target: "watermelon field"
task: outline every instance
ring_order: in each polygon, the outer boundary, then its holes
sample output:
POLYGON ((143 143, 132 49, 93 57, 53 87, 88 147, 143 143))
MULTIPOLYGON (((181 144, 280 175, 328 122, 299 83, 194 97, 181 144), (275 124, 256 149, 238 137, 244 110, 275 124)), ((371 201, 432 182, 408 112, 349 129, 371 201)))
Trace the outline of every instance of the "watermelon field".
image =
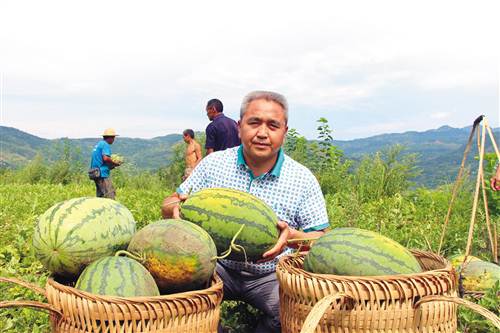
MULTIPOLYGON (((412 180, 420 172, 415 167, 416 156, 405 153, 403 147, 395 146, 357 161, 345 160, 340 151, 330 144, 328 138, 320 135, 317 142, 311 143, 292 132, 293 136, 288 138, 286 149, 289 155, 308 166, 317 176, 325 196, 331 227, 355 227, 379 232, 406 247, 436 252, 453 185, 445 180, 441 186, 432 189, 415 186, 412 180)), ((94 183, 85 178, 85 168, 64 160, 49 164, 41 159, 34 160, 23 168, 15 170, 2 170, 0 174, 0 276, 16 277, 43 287, 49 274, 35 256, 32 241, 37 218, 54 204, 72 198, 96 195, 94 183)), ((113 171, 113 178, 117 192, 117 200, 131 211, 139 229, 160 219, 160 206, 164 197, 170 194, 177 185, 182 174, 182 144, 172 164, 156 172, 146 173, 128 168, 113 171)), ((446 235, 442 252, 446 256, 463 253, 466 243, 472 206, 474 178, 470 177, 464 180, 460 187, 446 235)), ((45 313, 23 308, 23 309, 0 309, 0 332, 49 332, 48 317, 45 313)), ((259 312, 244 303, 224 302, 222 308, 222 322, 227 332, 251 332, 259 317, 259 312)), ((492 261, 491 252, 485 225, 484 212, 480 204, 475 229, 472 254, 482 259, 492 261)), ((459 331, 473 333, 495 332, 495 328, 480 316, 468 310, 459 309, 459 331)), ((2 300, 43 300, 34 293, 19 286, 0 284, 2 300)), ((500 288, 497 282, 480 300, 473 300, 499 315, 500 301, 497 295, 500 288)), ((500 198, 489 192, 491 219, 498 225, 500 218, 500 198)), ((486 172, 491 172, 493 163, 490 158, 486 172)), ((323 133, 329 133, 328 124, 323 124, 323 133)))

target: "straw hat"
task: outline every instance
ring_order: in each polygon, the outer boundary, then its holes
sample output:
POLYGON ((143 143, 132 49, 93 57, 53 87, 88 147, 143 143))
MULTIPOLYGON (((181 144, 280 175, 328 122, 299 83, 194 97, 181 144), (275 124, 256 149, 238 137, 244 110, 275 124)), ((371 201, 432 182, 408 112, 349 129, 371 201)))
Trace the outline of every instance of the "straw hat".
POLYGON ((112 128, 109 128, 105 129, 103 134, 101 135, 104 136, 108 136, 113 137, 118 136, 120 135, 116 134, 115 130, 112 128))

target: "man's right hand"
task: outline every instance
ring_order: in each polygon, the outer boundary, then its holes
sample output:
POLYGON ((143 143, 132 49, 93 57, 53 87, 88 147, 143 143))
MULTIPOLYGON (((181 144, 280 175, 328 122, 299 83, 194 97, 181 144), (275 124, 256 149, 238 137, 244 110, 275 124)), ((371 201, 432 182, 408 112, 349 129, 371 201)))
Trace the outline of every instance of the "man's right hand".
POLYGON ((188 197, 188 195, 186 194, 181 194, 175 193, 170 196, 164 199, 161 210, 162 216, 165 219, 172 218, 176 219, 180 219, 180 204, 185 201, 188 197))

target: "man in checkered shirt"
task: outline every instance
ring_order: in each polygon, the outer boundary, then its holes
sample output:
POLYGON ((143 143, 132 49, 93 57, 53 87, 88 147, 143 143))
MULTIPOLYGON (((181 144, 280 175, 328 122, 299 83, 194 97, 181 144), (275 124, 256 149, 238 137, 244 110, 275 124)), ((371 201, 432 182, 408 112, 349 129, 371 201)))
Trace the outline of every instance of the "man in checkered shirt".
POLYGON ((261 310, 265 316, 258 324, 256 332, 280 332, 281 327, 279 317, 279 288, 275 272, 277 262, 279 257, 292 251, 286 246, 288 239, 308 238, 322 235, 329 226, 324 199, 319 185, 315 177, 308 169, 284 154, 282 147, 288 128, 288 106, 285 97, 273 92, 257 91, 249 94, 244 98, 240 111, 239 134, 242 142, 241 146, 210 154, 199 163, 188 178, 181 184, 175 193, 165 199, 162 206, 162 214, 164 218, 178 218, 180 214, 179 200, 186 200, 188 192, 194 193, 206 188, 230 188, 248 192, 260 198, 274 210, 278 217, 277 226, 281 234, 275 246, 264 254, 262 260, 250 264, 229 260, 220 260, 217 265, 217 272, 224 282, 224 299, 245 301, 261 310))

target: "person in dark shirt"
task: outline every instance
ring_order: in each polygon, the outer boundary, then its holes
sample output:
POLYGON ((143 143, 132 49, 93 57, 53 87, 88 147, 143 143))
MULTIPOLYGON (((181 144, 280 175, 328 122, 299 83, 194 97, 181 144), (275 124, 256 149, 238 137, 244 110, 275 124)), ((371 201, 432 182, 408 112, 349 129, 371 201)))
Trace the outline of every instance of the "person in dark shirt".
POLYGON ((223 105, 221 101, 217 99, 211 99, 207 104, 206 108, 207 116, 211 122, 206 129, 206 142, 205 146, 207 155, 215 151, 220 151, 240 145, 241 143, 238 133, 238 127, 236 122, 223 114, 223 105))

